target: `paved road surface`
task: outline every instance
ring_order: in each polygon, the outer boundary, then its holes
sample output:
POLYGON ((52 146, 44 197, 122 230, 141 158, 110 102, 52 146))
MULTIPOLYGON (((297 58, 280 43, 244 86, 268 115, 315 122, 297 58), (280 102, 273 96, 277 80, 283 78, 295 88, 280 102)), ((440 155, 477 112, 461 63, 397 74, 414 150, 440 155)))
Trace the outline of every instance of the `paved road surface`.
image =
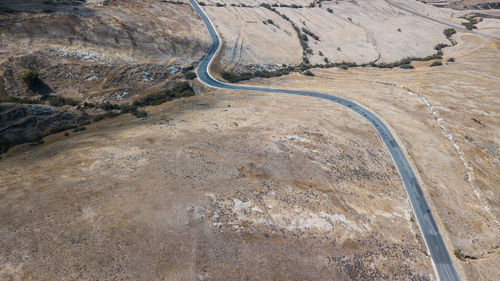
POLYGON ((219 38, 212 24, 209 19, 194 0, 190 0, 190 3, 199 14, 207 27, 213 42, 208 52, 201 62, 197 70, 198 76, 202 81, 210 86, 223 89, 246 90, 287 94, 314 97, 337 103, 351 109, 369 121, 375 128, 391 155, 398 170, 406 190, 427 246, 429 250, 440 280, 444 281, 453 280, 460 280, 441 235, 440 234, 420 186, 403 152, 385 124, 372 113, 366 109, 348 100, 327 94, 315 92, 245 86, 220 82, 212 77, 209 72, 209 67, 210 63, 218 49, 220 44, 219 38))

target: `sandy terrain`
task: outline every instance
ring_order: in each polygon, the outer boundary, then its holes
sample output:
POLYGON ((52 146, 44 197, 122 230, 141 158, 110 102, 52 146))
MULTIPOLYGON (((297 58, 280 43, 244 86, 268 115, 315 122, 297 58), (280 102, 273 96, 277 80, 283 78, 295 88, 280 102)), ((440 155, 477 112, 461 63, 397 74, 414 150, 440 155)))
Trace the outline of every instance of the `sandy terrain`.
POLYGON ((433 269, 416 225, 403 187, 389 156, 375 132, 368 123, 340 106, 309 98, 229 92, 215 92, 151 109, 147 121, 125 116, 98 123, 68 137, 59 134, 46 137, 46 143, 35 148, 27 146, 14 147, 0 161, 0 279, 82 279, 201 280, 270 279, 307 280, 344 279, 349 280, 385 280, 433 279, 433 269))

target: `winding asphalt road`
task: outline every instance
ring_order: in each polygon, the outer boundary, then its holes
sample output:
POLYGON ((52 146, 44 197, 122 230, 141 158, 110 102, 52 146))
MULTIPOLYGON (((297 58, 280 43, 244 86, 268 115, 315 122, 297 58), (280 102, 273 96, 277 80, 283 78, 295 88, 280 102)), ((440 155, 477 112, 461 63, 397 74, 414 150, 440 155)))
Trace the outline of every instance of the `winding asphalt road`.
POLYGON ((197 70, 197 74, 201 81, 210 86, 223 89, 256 91, 274 93, 279 93, 318 98, 337 103, 351 109, 369 121, 375 128, 391 155, 398 170, 409 198, 420 228, 423 234, 427 247, 430 252, 434 266, 441 281, 456 280, 460 280, 447 249, 426 201, 421 188, 415 176, 411 167, 402 150, 389 130, 381 120, 371 112, 355 103, 345 99, 322 93, 316 92, 291 90, 246 86, 224 83, 217 80, 211 76, 209 70, 211 62, 218 50, 220 45, 219 37, 210 20, 194 0, 190 0, 191 5, 196 10, 203 20, 209 32, 212 39, 212 44, 208 52, 201 62, 197 70))

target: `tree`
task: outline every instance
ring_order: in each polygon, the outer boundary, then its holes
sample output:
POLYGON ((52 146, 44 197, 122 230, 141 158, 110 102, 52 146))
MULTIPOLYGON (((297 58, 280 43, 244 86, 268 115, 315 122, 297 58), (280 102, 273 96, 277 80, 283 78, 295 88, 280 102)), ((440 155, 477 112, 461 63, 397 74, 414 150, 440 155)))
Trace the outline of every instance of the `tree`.
POLYGON ((29 87, 31 87, 38 83, 39 81, 39 73, 35 70, 29 70, 24 73, 22 77, 22 81, 29 87))

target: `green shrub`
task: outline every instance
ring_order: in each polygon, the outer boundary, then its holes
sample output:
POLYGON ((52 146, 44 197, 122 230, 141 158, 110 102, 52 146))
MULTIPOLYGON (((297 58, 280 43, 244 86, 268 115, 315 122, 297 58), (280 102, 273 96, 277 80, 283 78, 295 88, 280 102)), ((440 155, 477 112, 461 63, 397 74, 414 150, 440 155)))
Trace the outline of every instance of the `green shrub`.
POLYGON ((120 109, 119 105, 110 103, 111 102, 107 102, 105 103, 104 103, 100 105, 99 104, 99 108, 103 109, 107 111, 113 110, 117 110, 120 109))
POLYGON ((306 70, 308 71, 303 72, 304 75, 309 76, 314 76, 314 75, 310 70, 306 70))
POLYGON ((70 98, 65 98, 65 97, 50 95, 52 96, 48 96, 46 99, 51 106, 62 106, 66 105, 75 106, 79 103, 78 102, 70 98))
POLYGON ((65 137, 68 137, 69 135, 68 131, 67 133, 66 131, 64 134, 65 137))
POLYGON ((463 261, 465 260, 465 258, 463 254, 462 254, 460 249, 455 249, 454 252, 455 257, 460 260, 463 261))
POLYGON ((329 13, 333 13, 333 10, 331 8, 327 8, 327 10, 329 13))
POLYGON ((305 28, 302 28, 302 31, 306 34, 310 36, 316 40, 318 41, 320 40, 319 37, 320 36, 318 36, 312 32, 305 28))
POLYGON ((466 28, 466 29, 470 30, 477 29, 477 27, 475 26, 476 25, 470 22, 462 22, 461 24, 465 26, 466 28))
POLYGON ((449 62, 455 62, 455 58, 451 57, 446 60, 449 62))
POLYGON ((39 73, 35 70, 29 70, 24 73, 22 77, 22 81, 30 87, 31 87, 38 83, 39 81, 39 73))
POLYGON ((46 143, 42 140, 39 140, 39 141, 32 143, 29 144, 29 146, 35 146, 40 145, 46 143))
POLYGON ((126 113, 130 113, 134 114, 137 110, 137 106, 135 105, 131 105, 128 103, 124 103, 126 104, 122 104, 119 106, 121 114, 126 113))
POLYGON ((12 13, 16 12, 11 8, 7 7, 0 7, 0 11, 3 12, 8 13, 12 13))
POLYGON ((435 46, 435 50, 439 50, 438 51, 444 48, 450 46, 447 44, 440 43, 435 46))
POLYGON ((405 69, 413 69, 414 67, 410 64, 403 64, 399 66, 400 68, 405 69))
POLYGON ((148 114, 145 110, 138 110, 133 114, 138 118, 146 118, 148 114))
POLYGON ((141 107, 161 104, 165 102, 173 100, 173 99, 195 95, 194 91, 191 87, 188 82, 178 82, 170 89, 157 93, 150 94, 138 100, 134 101, 133 105, 141 107))
POLYGON ((443 32, 445 36, 449 38, 450 37, 455 34, 456 34, 456 30, 452 28, 447 28, 449 29, 445 29, 443 32))
POLYGON ((192 80, 196 78, 197 76, 195 72, 191 71, 187 71, 184 75, 185 79, 190 80, 192 80))
POLYGON ((429 66, 432 67, 439 66, 443 65, 441 61, 435 61, 429 66))
POLYGON ((76 132, 84 131, 86 128, 84 127, 78 127, 74 129, 73 128, 73 132, 77 133, 76 132))

